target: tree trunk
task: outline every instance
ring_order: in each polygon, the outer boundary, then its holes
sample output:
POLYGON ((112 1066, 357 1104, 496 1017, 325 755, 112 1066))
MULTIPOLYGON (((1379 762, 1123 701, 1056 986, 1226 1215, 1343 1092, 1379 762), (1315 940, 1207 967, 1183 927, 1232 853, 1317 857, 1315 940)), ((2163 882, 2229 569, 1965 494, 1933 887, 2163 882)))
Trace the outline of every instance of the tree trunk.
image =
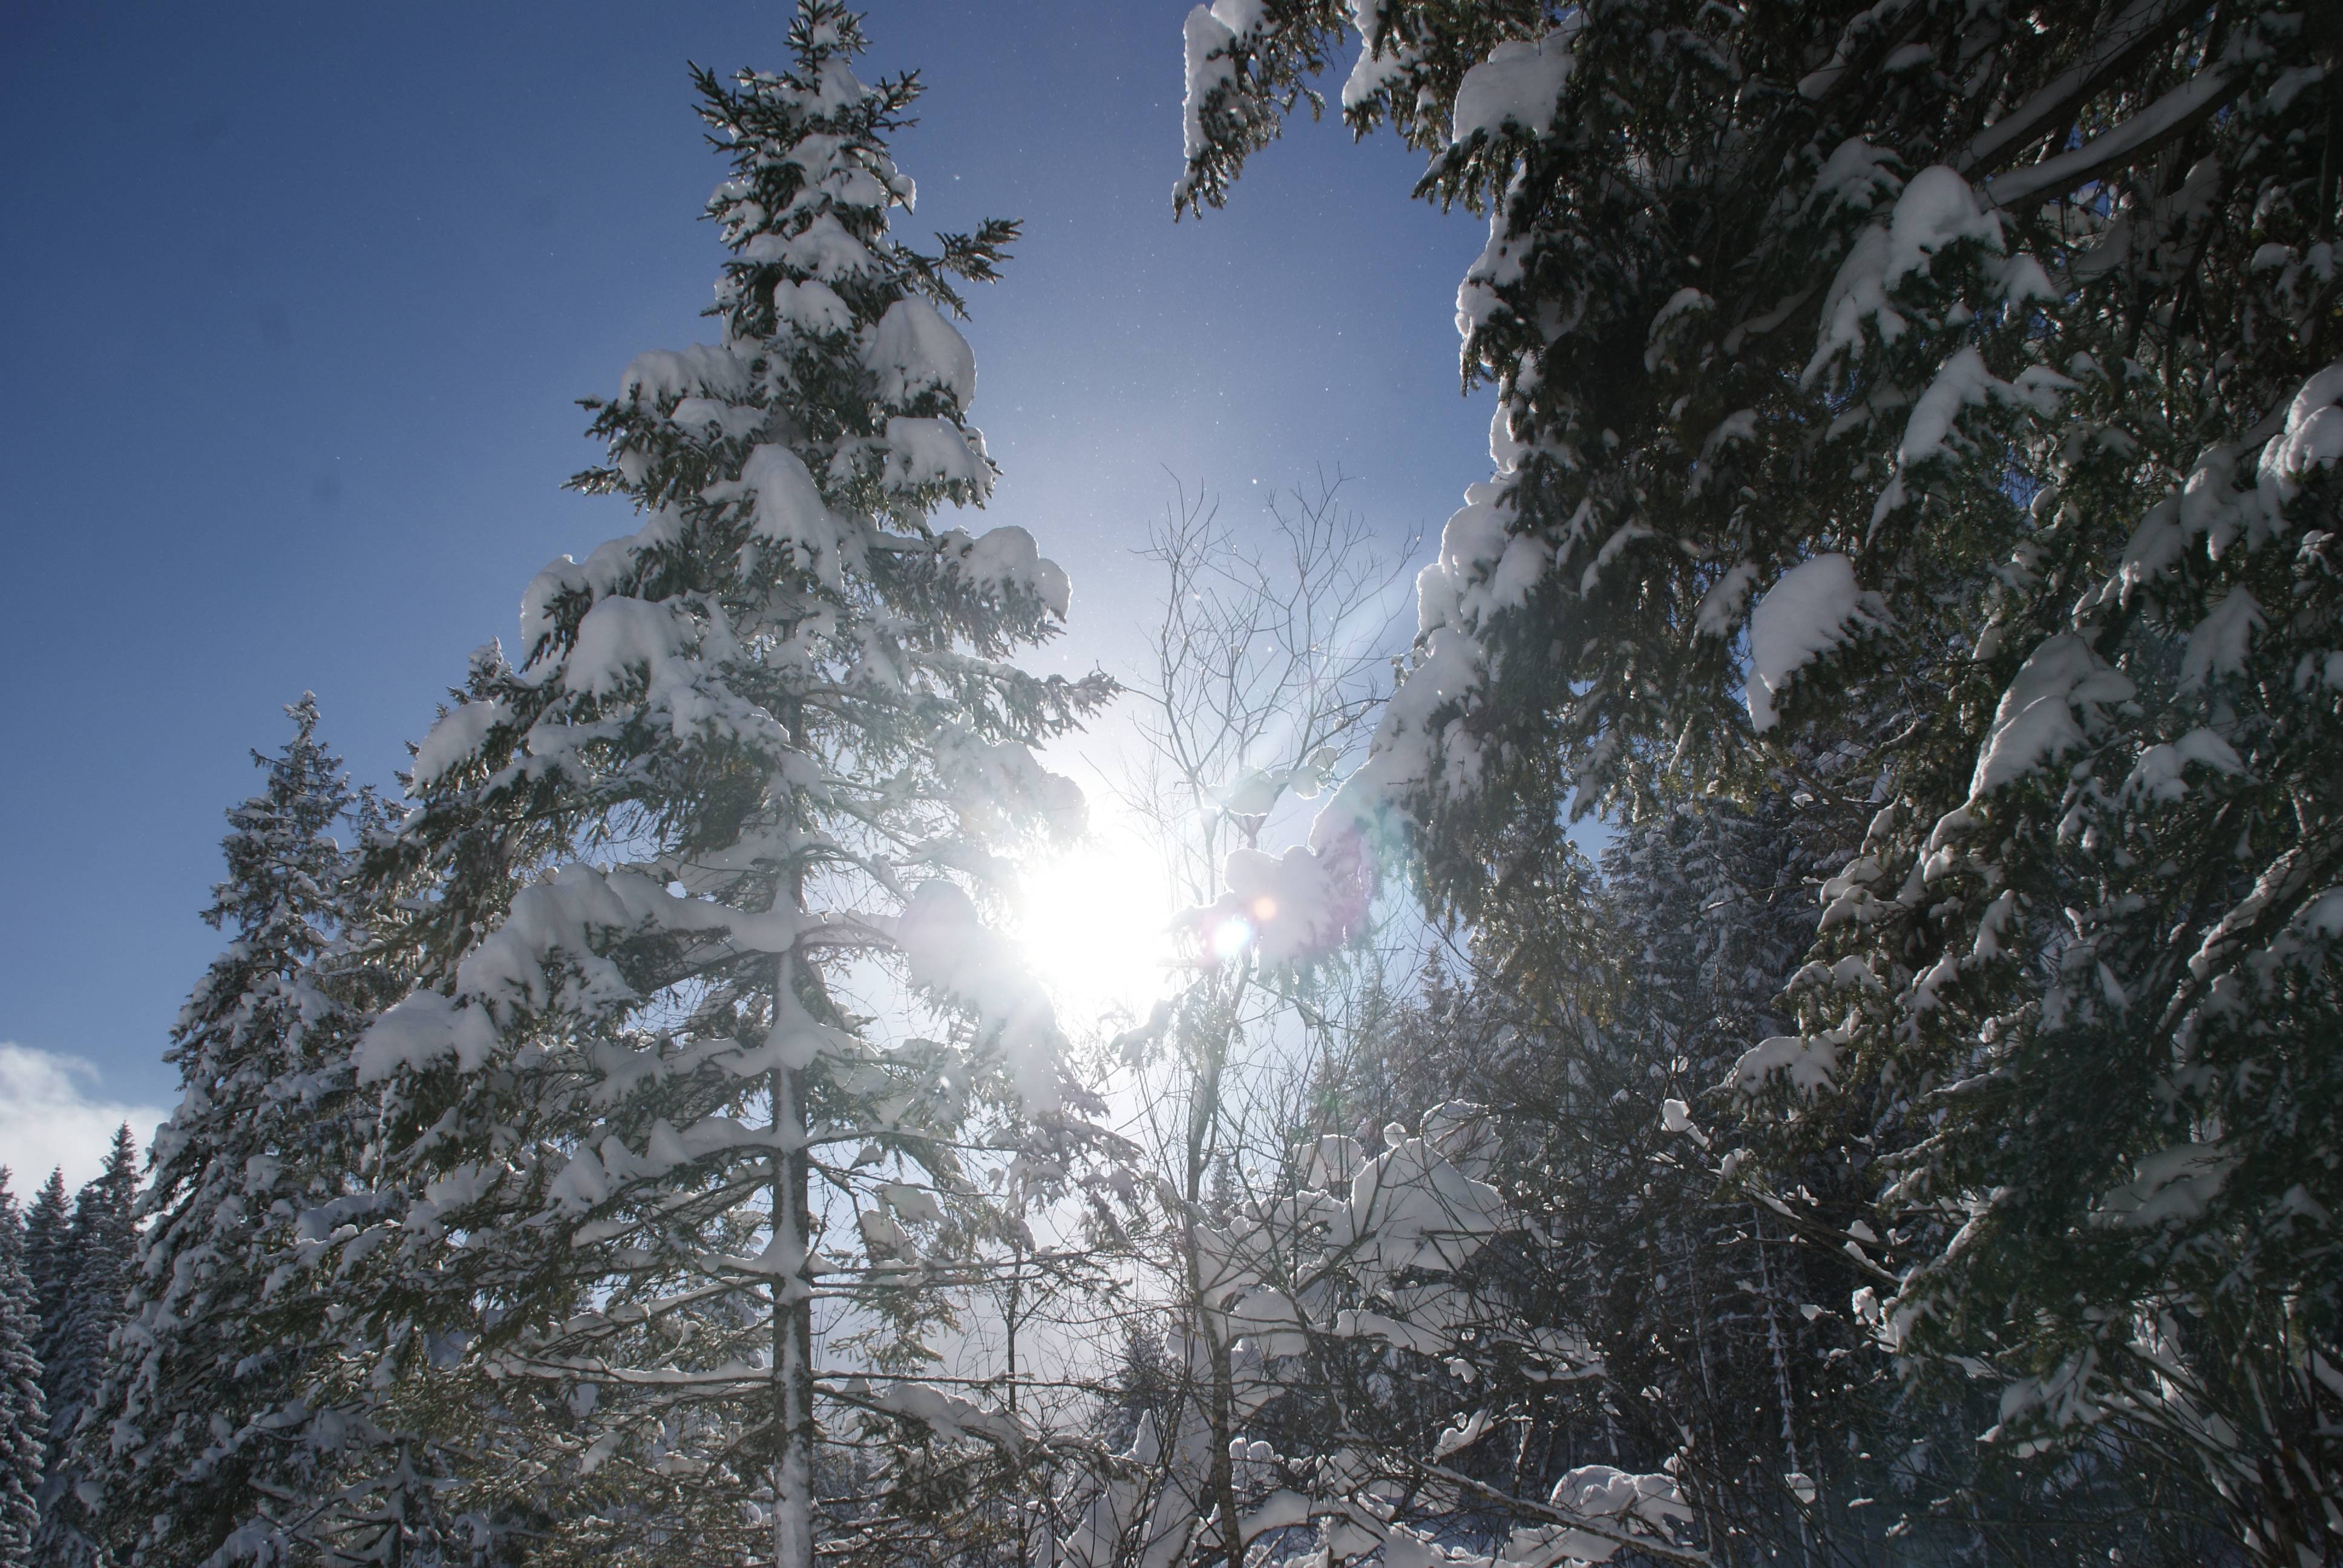
MULTIPOLYGON (((779 1254, 797 1260, 787 1276, 773 1282, 772 1417, 775 1424, 774 1491, 774 1568, 813 1568, 813 1452, 815 1439, 811 1355, 811 1264, 807 1121, 796 1070, 778 1065, 771 1073, 776 1149, 772 1223, 779 1254)), ((776 1012, 794 990, 795 955, 787 953, 777 960, 776 1012)))
POLYGON ((1248 972, 1241 970, 1232 983, 1225 1013, 1212 1017, 1198 1041, 1203 1050, 1191 1109, 1185 1151, 1183 1239, 1190 1299, 1196 1330, 1207 1347, 1210 1386, 1207 1410, 1212 1446, 1206 1484, 1210 1506, 1220 1517, 1219 1539, 1213 1554, 1229 1568, 1242 1568, 1244 1552, 1235 1499, 1233 1467, 1229 1450, 1233 1433, 1232 1368, 1226 1336, 1206 1298, 1203 1261, 1197 1231, 1219 1114, 1222 1074, 1248 972))

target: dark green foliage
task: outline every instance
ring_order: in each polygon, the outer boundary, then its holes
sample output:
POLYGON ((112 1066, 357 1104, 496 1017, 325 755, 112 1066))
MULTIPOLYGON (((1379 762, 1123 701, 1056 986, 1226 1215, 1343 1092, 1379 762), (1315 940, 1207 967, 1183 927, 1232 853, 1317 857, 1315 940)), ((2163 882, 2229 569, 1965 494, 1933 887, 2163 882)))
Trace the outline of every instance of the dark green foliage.
POLYGON ((41 1366, 35 1351, 39 1326, 32 1282, 25 1268, 25 1222, 7 1185, 7 1171, 0 1167, 0 1568, 31 1568, 47 1423, 41 1366))
MULTIPOLYGON (((1864 1150, 1879 1280, 1858 1311, 1913 1383, 1980 1377, 2007 1392, 1996 1444, 2021 1457, 2112 1442, 2217 1488, 2246 1550, 2272 1563, 2332 1555, 2336 1523, 2312 1498, 2343 1487, 2333 1367, 2343 1353, 2333 1217, 2343 1203, 2343 1080, 2335 1055, 2343 874, 2343 591, 2333 558, 2343 324, 2332 256, 2343 140, 2335 8, 1931 3, 1747 8, 1630 0, 1574 5, 1383 3, 1344 106, 1361 133, 1388 122, 1428 157, 1419 195, 1488 215, 1492 237, 1459 294, 1465 379, 1497 388, 1496 477, 1451 528, 1418 658, 1368 770, 1414 818, 1434 902, 1476 916, 1494 908, 1512 837, 1601 803, 1637 817, 1713 789, 1751 799, 1778 773, 1871 822, 1824 889, 1818 958, 1790 990, 1795 1030, 1735 1076, 1786 1124, 1786 1148, 1864 1150), (1844 593, 1791 607, 1835 571, 1844 593)), ((1205 27, 1185 203, 1212 205, 1351 19, 1348 6, 1267 4, 1260 25, 1205 27)))
POLYGON ((335 835, 380 827, 380 809, 349 789, 339 762, 317 739, 317 709, 308 696, 287 709, 296 733, 276 756, 253 755, 267 779, 263 792, 229 809, 226 873, 204 918, 232 937, 182 1009, 166 1057, 180 1071, 183 1098, 157 1137, 137 1211, 143 1221, 126 1322, 115 1340, 97 1423, 84 1429, 83 1446, 102 1502, 94 1526, 120 1564, 178 1564, 317 1553, 361 1561, 387 1543, 417 1550, 413 1521, 397 1517, 417 1484, 383 1482, 417 1462, 384 1422, 393 1419, 363 1379, 364 1341, 345 1329, 359 1279, 327 1267, 334 1234, 375 1220, 379 1205, 364 1181, 375 1108, 354 1084, 349 1052, 391 973, 364 961, 365 920, 349 879, 353 857, 335 835))
POLYGON ((101 1401, 110 1336, 126 1317, 136 1238, 134 1212, 137 1182, 136 1145, 127 1125, 118 1128, 100 1173, 77 1192, 62 1251, 62 1287, 54 1328, 45 1332, 42 1359, 50 1434, 33 1555, 45 1568, 75 1568, 101 1562, 103 1551, 83 1489, 106 1440, 107 1424, 101 1401))
MULTIPOLYGON (((45 1358, 54 1354, 54 1340, 62 1326, 70 1275, 71 1209, 62 1169, 53 1169, 25 1215, 25 1265, 33 1295, 34 1312, 38 1325, 35 1352, 45 1358)), ((43 1387, 48 1387, 45 1371, 43 1387)))

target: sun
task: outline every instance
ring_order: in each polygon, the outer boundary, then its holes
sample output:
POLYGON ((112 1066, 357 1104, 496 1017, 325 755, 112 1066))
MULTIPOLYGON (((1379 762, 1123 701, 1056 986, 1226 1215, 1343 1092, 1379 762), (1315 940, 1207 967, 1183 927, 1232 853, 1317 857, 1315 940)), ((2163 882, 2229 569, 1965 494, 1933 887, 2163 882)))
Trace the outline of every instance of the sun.
POLYGON ((1078 845, 1029 863, 1021 876, 1012 927, 1030 965, 1050 991, 1065 1023, 1081 1026, 1118 1009, 1142 1017, 1164 988, 1175 949, 1170 923, 1175 912, 1167 878, 1158 857, 1129 829, 1111 823, 1095 826, 1078 845))

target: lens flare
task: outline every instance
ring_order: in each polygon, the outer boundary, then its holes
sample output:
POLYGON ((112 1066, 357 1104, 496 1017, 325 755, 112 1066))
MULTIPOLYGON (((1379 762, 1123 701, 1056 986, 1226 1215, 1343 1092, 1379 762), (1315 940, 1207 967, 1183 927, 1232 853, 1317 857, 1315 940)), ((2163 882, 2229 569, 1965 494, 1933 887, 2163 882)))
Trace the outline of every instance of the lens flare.
POLYGON ((1211 932, 1210 944, 1215 958, 1222 962, 1238 957, 1254 940, 1257 930, 1252 921, 1240 915, 1221 920, 1211 932))

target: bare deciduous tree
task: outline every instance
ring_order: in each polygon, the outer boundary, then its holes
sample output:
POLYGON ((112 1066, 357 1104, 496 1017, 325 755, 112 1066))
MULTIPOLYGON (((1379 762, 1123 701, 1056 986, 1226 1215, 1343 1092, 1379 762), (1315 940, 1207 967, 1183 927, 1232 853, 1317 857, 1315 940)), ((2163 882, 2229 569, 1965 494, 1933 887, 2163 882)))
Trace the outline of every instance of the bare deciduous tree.
MULTIPOLYGON (((1201 909, 1222 896, 1228 853, 1255 847, 1271 819, 1319 794, 1364 746, 1389 684, 1412 539, 1393 552, 1343 500, 1344 476, 1272 496, 1258 525, 1234 524, 1210 498, 1181 490, 1151 531, 1142 555, 1162 571, 1163 614, 1151 637, 1152 670, 1135 681, 1139 759, 1112 788, 1123 809, 1150 833, 1177 896, 1201 909)), ((1234 1334, 1213 1300, 1216 1264, 1208 1228, 1252 1194, 1255 1171, 1283 1173, 1312 1082, 1325 1081, 1315 1056, 1336 1050, 1377 962, 1374 952, 1336 954, 1308 978, 1270 971, 1242 942, 1217 947, 1208 928, 1191 930, 1190 977, 1146 1028, 1128 1037, 1141 1085, 1140 1137, 1155 1157, 1165 1221, 1144 1261, 1176 1312, 1174 1354, 1167 1361, 1182 1404, 1164 1432, 1147 1534, 1161 1549, 1170 1531, 1184 1536, 1183 1557, 1241 1566, 1245 1553, 1232 1444, 1242 1430, 1244 1401, 1231 1362, 1234 1334)))

